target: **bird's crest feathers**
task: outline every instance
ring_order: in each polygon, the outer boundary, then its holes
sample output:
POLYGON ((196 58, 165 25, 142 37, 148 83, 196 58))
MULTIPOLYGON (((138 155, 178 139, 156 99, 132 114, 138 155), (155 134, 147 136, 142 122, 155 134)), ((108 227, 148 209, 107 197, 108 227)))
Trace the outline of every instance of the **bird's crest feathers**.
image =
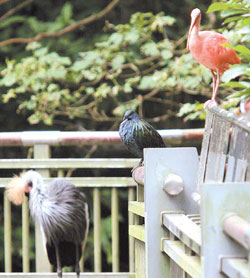
POLYGON ((17 205, 21 205, 24 199, 25 193, 25 183, 22 177, 24 175, 22 174, 19 176, 14 176, 10 182, 6 187, 6 191, 8 200, 14 204, 17 205))

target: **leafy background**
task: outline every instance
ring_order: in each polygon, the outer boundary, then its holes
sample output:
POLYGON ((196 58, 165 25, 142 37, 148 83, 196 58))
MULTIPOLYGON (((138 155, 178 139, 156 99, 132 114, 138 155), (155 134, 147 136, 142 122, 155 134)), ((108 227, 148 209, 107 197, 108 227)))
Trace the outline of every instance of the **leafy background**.
MULTIPOLYGON (((157 128, 184 128, 203 127, 205 112, 202 108, 205 101, 211 97, 211 75, 209 70, 197 63, 185 49, 186 37, 190 20, 190 11, 197 6, 202 10, 202 30, 216 29, 227 36, 242 60, 242 64, 234 66, 223 75, 223 82, 219 91, 219 102, 225 108, 234 111, 240 101, 250 97, 249 72, 250 3, 246 0, 235 0, 219 2, 188 0, 165 1, 161 0, 147 0, 143 2, 136 0, 122 0, 105 16, 86 25, 82 25, 68 33, 57 37, 45 37, 41 40, 27 44, 19 43, 5 45, 10 38, 32 38, 41 33, 59 33, 62 29, 104 9, 112 1, 70 1, 0 0, 0 97, 1 131, 40 130, 117 130, 123 114, 128 109, 134 109, 157 128)), ((89 146, 82 148, 53 148, 52 157, 127 157, 131 156, 124 149, 89 146)), ((102 224, 103 268, 108 272, 111 268, 110 229, 111 225, 110 212, 110 192, 103 190, 102 195, 103 217, 102 224)), ((14 271, 21 271, 21 236, 19 210, 15 208, 13 212, 13 237, 17 243, 13 248, 14 259, 13 267, 14 271)), ((0 153, 3 158, 27 157, 32 151, 22 148, 1 148, 0 153)), ((127 211, 126 192, 120 192, 120 215, 121 219, 120 230, 127 229, 127 211)), ((93 270, 93 235, 91 231, 88 247, 86 251, 87 269, 93 270)), ((3 229, 1 224, 0 229, 0 271, 3 271, 3 229)), ((128 255, 121 252, 121 270, 128 271, 128 255)), ((98 171, 83 172, 75 171, 72 175, 101 175, 98 171)), ((31 268, 34 269, 34 238, 31 242, 31 268)), ((121 250, 127 250, 127 239, 122 233, 121 250)), ((13 171, 1 172, 2 176, 12 175, 13 171)), ((127 172, 117 172, 117 176, 131 175, 127 172)), ((3 209, 0 204, 0 223, 3 223, 2 213, 3 209)), ((87 191, 90 201, 92 195, 87 191)), ((113 173, 104 173, 109 176, 113 173)))

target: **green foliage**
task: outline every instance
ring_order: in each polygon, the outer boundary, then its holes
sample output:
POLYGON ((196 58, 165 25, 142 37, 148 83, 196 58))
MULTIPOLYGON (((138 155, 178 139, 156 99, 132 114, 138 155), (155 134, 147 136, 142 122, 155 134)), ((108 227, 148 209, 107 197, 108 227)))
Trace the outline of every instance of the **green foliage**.
MULTIPOLYGON (((223 99, 222 106, 227 109, 234 110, 240 101, 250 97, 250 81, 249 83, 250 69, 249 65, 250 59, 250 51, 249 47, 250 43, 250 20, 249 16, 250 10, 250 4, 248 0, 232 0, 225 2, 218 2, 211 4, 206 13, 215 12, 220 12, 224 22, 224 28, 222 28, 224 34, 229 37, 236 44, 232 46, 227 44, 223 45, 236 51, 242 62, 240 65, 234 65, 222 75, 222 83, 223 89, 227 91, 227 97, 223 99), (231 81, 236 78, 239 81, 231 81)), ((185 104, 180 111, 179 116, 187 115, 186 119, 204 119, 204 114, 203 109, 199 102, 191 105, 189 103, 185 104)))
POLYGON ((28 119, 31 124, 42 122, 48 125, 52 125, 55 118, 70 120, 78 118, 87 119, 93 118, 98 121, 111 118, 119 119, 127 109, 137 109, 145 103, 159 102, 161 98, 169 99, 162 108, 162 112, 172 106, 178 113, 179 102, 175 96, 182 98, 183 94, 197 94, 197 85, 207 95, 210 81, 207 69, 199 65, 192 59, 190 53, 179 55, 179 43, 169 40, 165 28, 174 24, 175 19, 162 13, 155 15, 151 13, 137 13, 132 15, 129 24, 108 25, 109 35, 106 40, 96 43, 92 50, 80 52, 77 60, 72 62, 70 58, 61 56, 55 52, 50 52, 47 47, 43 47, 40 43, 32 43, 27 46, 27 51, 31 51, 31 55, 23 58, 19 62, 15 60, 6 60, 6 67, 2 72, 0 84, 4 93, 2 99, 4 103, 8 103, 11 99, 15 99, 19 104, 17 111, 30 113, 28 119), (156 38, 155 34, 159 34, 160 39, 156 38))

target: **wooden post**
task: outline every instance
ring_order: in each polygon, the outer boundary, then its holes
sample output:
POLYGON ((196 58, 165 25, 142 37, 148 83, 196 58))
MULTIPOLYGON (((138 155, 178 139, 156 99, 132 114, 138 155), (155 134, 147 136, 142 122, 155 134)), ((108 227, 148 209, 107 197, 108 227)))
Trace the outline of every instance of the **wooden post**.
POLYGON ((12 231, 11 226, 11 204, 7 198, 6 191, 4 194, 4 260, 5 260, 4 264, 5 268, 5 272, 11 272, 12 268, 12 251, 11 232, 12 231))
MULTIPOLYGON (((39 226, 37 224, 35 227, 35 232, 36 252, 36 271, 39 272, 49 272, 53 269, 49 263, 45 248, 43 241, 43 237, 39 226)), ((42 145, 34 145, 34 158, 37 159, 45 159, 50 157, 50 149, 49 145, 45 145, 41 144, 42 145)), ((44 178, 49 177, 49 170, 47 169, 41 169, 43 170, 38 170, 38 171, 44 178)))

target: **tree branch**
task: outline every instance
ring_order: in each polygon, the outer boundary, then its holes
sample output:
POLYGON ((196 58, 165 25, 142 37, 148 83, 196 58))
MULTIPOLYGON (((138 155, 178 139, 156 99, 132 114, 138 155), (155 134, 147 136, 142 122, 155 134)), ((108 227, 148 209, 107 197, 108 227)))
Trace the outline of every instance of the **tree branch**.
POLYGON ((20 10, 24 7, 30 4, 33 0, 26 0, 15 7, 11 9, 3 15, 0 18, 0 22, 4 21, 7 18, 11 16, 15 13, 20 10))
POLYGON ((51 33, 44 32, 42 33, 37 34, 35 37, 31 38, 13 38, 0 42, 0 47, 1 47, 12 44, 22 43, 27 44, 31 42, 38 41, 39 41, 43 38, 48 37, 52 37, 57 38, 66 34, 76 29, 81 26, 90 24, 91 23, 102 18, 108 14, 119 2, 121 0, 114 0, 106 6, 103 10, 84 19, 76 22, 68 26, 57 32, 51 33))

